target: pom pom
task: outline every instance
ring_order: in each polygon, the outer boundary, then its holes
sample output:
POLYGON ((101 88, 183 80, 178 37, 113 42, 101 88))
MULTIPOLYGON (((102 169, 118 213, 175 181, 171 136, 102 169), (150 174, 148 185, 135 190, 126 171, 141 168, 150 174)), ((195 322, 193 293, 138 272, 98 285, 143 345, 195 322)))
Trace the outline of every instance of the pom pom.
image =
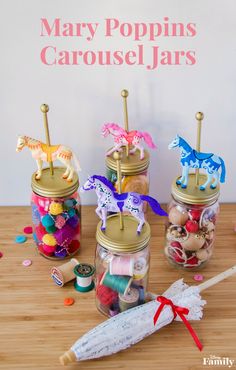
POLYGON ((42 224, 40 223, 37 227, 36 225, 35 232, 37 239, 41 241, 44 235, 47 234, 46 230, 42 224))
POLYGON ((53 255, 53 253, 46 252, 43 247, 43 244, 40 244, 38 247, 38 251, 42 254, 49 257, 53 255))
POLYGON ((50 234, 54 233, 57 229, 53 224, 52 226, 50 226, 46 227, 46 231, 50 234))
MULTIPOLYGON (((68 225, 66 224, 63 228, 58 230, 54 233, 54 238, 55 236, 58 245, 63 246, 68 246, 71 242, 75 236, 76 233, 75 230, 68 225)), ((44 244, 49 244, 47 243, 46 243, 44 244)))
POLYGON ((57 246, 57 247, 54 253, 56 257, 61 258, 65 258, 68 254, 67 250, 64 248, 60 246, 57 246))
POLYGON ((41 221, 43 226, 45 227, 49 227, 54 226, 54 220, 48 213, 47 215, 43 216, 41 221))
POLYGON ((50 254, 54 252, 56 248, 55 246, 51 246, 49 245, 43 244, 43 248, 44 252, 49 253, 50 253, 50 254))
POLYGON ((55 246, 57 243, 57 241, 54 236, 49 234, 45 234, 42 239, 43 243, 49 246, 55 246))
POLYGON ((78 224, 79 220, 77 216, 75 214, 74 216, 70 218, 67 222, 67 224, 71 226, 72 228, 76 228, 76 227, 78 224))
POLYGON ((72 208, 68 210, 68 213, 69 217, 73 217, 76 213, 74 208, 72 208))
POLYGON ((62 213, 63 212, 63 208, 61 203, 55 202, 51 202, 51 203, 49 207, 49 213, 53 215, 58 215, 62 213))
POLYGON ((59 215, 56 217, 55 226, 59 229, 60 229, 64 226, 66 222, 65 218, 61 215, 59 215))
POLYGON ((68 199, 64 202, 64 206, 67 208, 71 208, 76 205, 77 201, 74 199, 68 199))
POLYGON ((68 247, 68 253, 71 254, 75 253, 80 247, 80 242, 77 240, 72 240, 72 241, 68 247))

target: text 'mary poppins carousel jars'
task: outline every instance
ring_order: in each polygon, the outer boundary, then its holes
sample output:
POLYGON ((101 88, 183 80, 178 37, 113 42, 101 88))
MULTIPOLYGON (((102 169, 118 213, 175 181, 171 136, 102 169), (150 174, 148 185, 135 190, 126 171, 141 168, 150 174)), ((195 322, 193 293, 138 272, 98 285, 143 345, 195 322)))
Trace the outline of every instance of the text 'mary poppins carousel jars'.
POLYGON ((26 146, 31 152, 32 156, 36 161, 38 169, 32 176, 31 184, 32 190, 31 202, 32 210, 32 218, 34 229, 34 237, 39 253, 48 258, 53 259, 61 259, 69 257, 75 254, 80 247, 80 224, 81 226, 80 200, 78 192, 79 182, 78 176, 72 163, 73 159, 78 172, 80 169, 79 162, 71 149, 63 145, 51 145, 50 140, 47 116, 49 109, 48 105, 42 103, 41 108, 43 115, 46 138, 46 143, 27 136, 19 136, 16 149, 19 153, 26 146), (64 167, 54 167, 53 162, 58 159, 64 167), (43 162, 49 162, 49 168, 43 168, 43 162))
MULTIPOLYGON (((154 149, 156 147, 151 137, 147 132, 143 132, 136 130, 129 131, 128 118, 127 104, 128 90, 122 90, 121 94, 123 98, 124 108, 124 128, 114 123, 107 123, 102 126, 102 136, 105 137, 112 135, 114 142, 114 146, 106 152, 106 176, 118 190, 117 178, 116 163, 112 155, 112 153, 117 150, 122 153, 121 160, 121 188, 122 192, 135 192, 146 195, 149 194, 149 175, 148 171, 150 160, 149 152, 143 148, 142 141, 144 141, 148 147, 154 149)), ((145 209, 146 211, 146 203, 144 203, 145 209)))
POLYGON ((219 205, 218 200, 220 192, 219 182, 225 182, 225 166, 222 158, 212 153, 204 153, 200 152, 200 136, 201 122, 203 118, 203 114, 199 112, 195 115, 198 122, 198 129, 197 150, 193 149, 183 138, 177 135, 169 145, 169 149, 178 148, 181 154, 182 176, 177 177, 173 182, 172 187, 172 199, 169 204, 168 209, 168 220, 166 224, 166 239, 165 254, 169 262, 177 267, 189 270, 196 270, 204 266, 212 256, 214 243, 216 222, 219 211, 219 205), (190 168, 194 168, 196 172, 189 174, 190 168), (205 170, 205 173, 199 173, 199 169, 205 170))

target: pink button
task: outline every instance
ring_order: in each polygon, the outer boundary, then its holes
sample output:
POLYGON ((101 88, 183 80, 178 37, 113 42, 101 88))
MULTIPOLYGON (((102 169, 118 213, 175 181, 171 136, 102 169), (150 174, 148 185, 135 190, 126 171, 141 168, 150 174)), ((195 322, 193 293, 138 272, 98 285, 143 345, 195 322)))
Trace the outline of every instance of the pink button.
POLYGON ((31 265, 32 263, 33 262, 29 259, 27 259, 23 261, 22 264, 23 266, 27 267, 31 265))
POLYGON ((32 234, 33 232, 33 230, 31 226, 26 226, 23 230, 24 233, 27 234, 32 234))
POLYGON ((203 281, 204 278, 203 275, 199 274, 195 274, 193 278, 195 279, 193 280, 200 282, 198 281, 203 281))

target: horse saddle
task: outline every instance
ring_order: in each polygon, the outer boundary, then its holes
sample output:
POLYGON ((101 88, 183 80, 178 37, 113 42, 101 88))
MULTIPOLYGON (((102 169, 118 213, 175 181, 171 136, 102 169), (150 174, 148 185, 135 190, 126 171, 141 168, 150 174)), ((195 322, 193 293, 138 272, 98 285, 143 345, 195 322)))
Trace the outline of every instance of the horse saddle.
POLYGON ((122 201, 126 199, 128 195, 126 194, 128 193, 122 193, 120 194, 116 192, 114 192, 114 195, 113 193, 115 199, 119 201, 122 201))
POLYGON ((205 153, 199 152, 195 150, 193 150, 193 153, 196 158, 200 161, 201 161, 211 158, 213 155, 213 153, 205 153))
POLYGON ((52 154, 57 151, 60 145, 50 145, 50 146, 47 144, 41 143, 41 147, 43 152, 46 153, 47 157, 47 161, 50 162, 52 162, 52 154))

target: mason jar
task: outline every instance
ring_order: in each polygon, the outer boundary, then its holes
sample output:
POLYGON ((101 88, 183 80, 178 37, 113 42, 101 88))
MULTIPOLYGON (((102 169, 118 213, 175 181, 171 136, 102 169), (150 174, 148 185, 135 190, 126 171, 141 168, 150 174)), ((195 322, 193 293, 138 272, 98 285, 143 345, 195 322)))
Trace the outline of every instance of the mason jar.
POLYGON ((196 270, 204 267, 212 256, 214 244, 216 223, 219 212, 219 205, 218 201, 219 195, 219 185, 214 190, 209 187, 202 191, 198 187, 206 181, 206 175, 199 175, 199 184, 196 186, 195 174, 190 174, 187 188, 183 189, 175 183, 178 178, 173 182, 172 189, 172 198, 168 206, 168 217, 166 225, 166 237, 165 254, 169 262, 176 267, 188 270, 196 270))
MULTIPOLYGON (((140 153, 138 149, 134 154, 130 154, 127 158, 126 153, 126 146, 122 147, 121 168, 121 176, 122 174, 121 183, 121 192, 136 192, 140 194, 149 195, 149 174, 148 170, 150 161, 150 156, 147 150, 144 150, 144 158, 140 161, 140 153)), ((112 155, 110 156, 106 156, 106 176, 112 183, 118 191, 117 177, 117 173, 116 168, 117 164, 112 155)), ((147 204, 148 203, 144 202, 145 213, 147 210, 147 204)))
POLYGON ((149 241, 150 239, 150 227, 148 223, 145 223, 139 236, 137 233, 137 222, 131 215, 123 215, 124 225, 124 229, 120 230, 119 214, 107 217, 107 224, 105 232, 101 230, 101 222, 98 223, 96 235, 97 243, 95 259, 95 265, 96 271, 95 275, 96 297, 96 306, 100 312, 109 317, 113 316, 126 310, 144 303, 148 284, 148 279, 150 259, 149 241))
POLYGON ((36 181, 35 172, 32 176, 32 190, 31 201, 33 228, 33 236, 39 253, 45 257, 51 259, 62 259, 70 257, 77 253, 80 247, 81 221, 80 199, 78 191, 79 183, 76 173, 71 182, 67 182, 62 176, 64 172, 64 168, 55 166, 53 175, 50 174, 50 168, 43 169, 41 179, 36 181))

